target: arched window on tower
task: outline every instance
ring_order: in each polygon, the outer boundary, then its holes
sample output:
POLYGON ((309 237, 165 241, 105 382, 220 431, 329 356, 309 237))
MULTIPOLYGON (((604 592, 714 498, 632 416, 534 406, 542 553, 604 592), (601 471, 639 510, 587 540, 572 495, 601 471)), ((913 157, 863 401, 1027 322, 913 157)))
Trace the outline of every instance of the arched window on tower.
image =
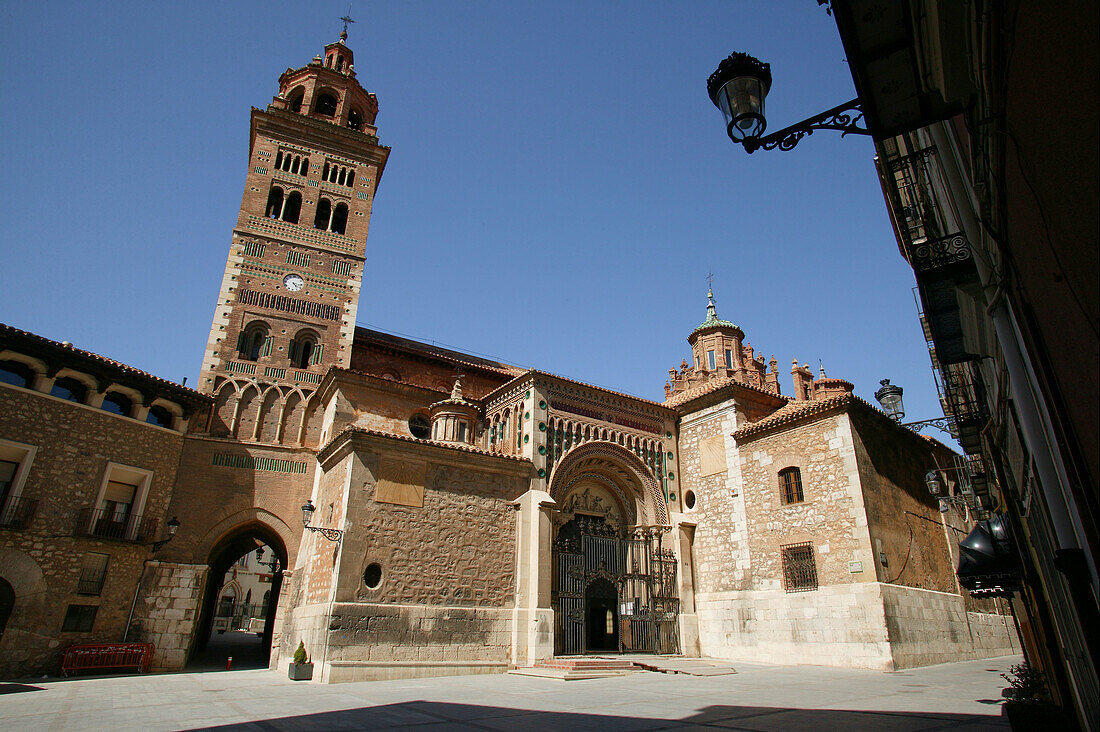
POLYGON ((300 156, 295 156, 292 163, 291 168, 291 172, 295 174, 299 173, 300 160, 300 156))
POLYGON ((322 180, 327 180, 329 175, 330 165, 327 161, 324 163, 322 175, 322 180))
POLYGON ((126 396, 118 392, 108 391, 104 397, 101 408, 105 411, 127 417, 131 416, 133 405, 132 401, 126 396))
POLYGON ((242 360, 255 361, 261 356, 270 355, 271 341, 267 324, 261 321, 253 321, 238 335, 238 355, 242 360))
POLYGON ((314 223, 315 228, 327 231, 332 212, 331 202, 326 198, 321 198, 318 203, 314 223))
POLYGON ((338 181, 337 181, 339 185, 344 185, 346 178, 346 168, 341 168, 339 177, 338 181))
POLYGON ((288 104, 290 110, 296 113, 300 113, 304 97, 304 88, 299 87, 290 93, 288 104))
POLYGON ((354 183, 355 171, 349 171, 346 183, 347 187, 353 187, 354 183))
POLYGON ((284 195, 282 187, 273 186, 270 191, 265 212, 265 216, 269 218, 278 218, 281 216, 284 200, 284 195))
POLYGON ((304 176, 308 175, 309 167, 309 157, 304 157, 301 162, 301 166, 299 174, 304 176))
POLYGON ((363 125, 363 117, 358 109, 353 108, 349 112, 347 124, 348 128, 355 130, 361 130, 363 125))
POLYGON ((302 196, 299 192, 295 191, 289 194, 284 207, 282 219, 287 222, 297 224, 299 219, 302 202, 302 196))
POLYGON ((331 117, 335 116, 337 109, 338 101, 336 97, 329 93, 323 93, 318 96, 314 109, 315 113, 322 116, 331 117))
POLYGON ((344 72, 344 67, 345 61, 343 55, 338 55, 337 60, 336 67, 337 71, 344 72))
POLYGON ((347 205, 343 203, 338 203, 334 209, 332 218, 331 231, 342 235, 346 233, 346 228, 348 217, 348 209, 347 205))
POLYGON ((289 356, 292 365, 297 368, 308 369, 311 364, 317 363, 320 359, 322 348, 318 343, 318 337, 313 331, 304 330, 298 332, 290 343, 289 356))
POLYGON ((276 159, 274 165, 274 169, 280 169, 282 164, 283 157, 283 153, 280 149, 277 153, 276 159))
POLYGON ((803 489, 799 467, 789 467, 779 471, 779 479, 781 499, 781 503, 785 505, 804 502, 804 498, 803 489))

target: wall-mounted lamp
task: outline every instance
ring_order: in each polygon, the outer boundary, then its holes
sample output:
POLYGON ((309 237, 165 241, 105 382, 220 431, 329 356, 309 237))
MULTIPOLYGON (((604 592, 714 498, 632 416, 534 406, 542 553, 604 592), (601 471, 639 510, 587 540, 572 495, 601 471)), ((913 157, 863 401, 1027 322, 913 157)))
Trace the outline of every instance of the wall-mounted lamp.
POLYGON ((311 499, 308 499, 306 504, 301 507, 304 529, 319 533, 327 539, 331 541, 339 543, 342 539, 343 531, 338 529, 315 527, 310 525, 313 514, 316 509, 313 505, 311 499))
POLYGON ((179 519, 174 516, 166 523, 167 532, 167 536, 163 539, 152 542, 152 553, 156 553, 174 538, 180 525, 179 519))

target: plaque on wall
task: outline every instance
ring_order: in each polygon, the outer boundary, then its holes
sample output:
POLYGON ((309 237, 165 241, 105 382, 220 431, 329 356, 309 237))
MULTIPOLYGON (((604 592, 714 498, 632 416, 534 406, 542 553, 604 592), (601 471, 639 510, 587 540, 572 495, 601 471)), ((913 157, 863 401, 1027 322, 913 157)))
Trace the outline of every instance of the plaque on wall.
POLYGON ((727 469, 726 460, 724 436, 720 434, 699 441, 700 461, 700 473, 703 477, 723 472, 727 469))

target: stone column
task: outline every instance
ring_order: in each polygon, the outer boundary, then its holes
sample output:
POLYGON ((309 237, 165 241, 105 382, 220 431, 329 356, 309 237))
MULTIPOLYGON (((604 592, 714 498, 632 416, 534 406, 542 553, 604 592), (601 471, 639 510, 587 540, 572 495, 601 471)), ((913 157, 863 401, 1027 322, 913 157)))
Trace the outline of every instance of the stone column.
POLYGON ((554 614, 551 604, 551 546, 552 530, 550 513, 555 503, 547 492, 540 490, 529 490, 514 503, 517 509, 517 581, 516 602, 513 617, 512 663, 517 666, 529 666, 540 660, 552 657, 554 652, 554 614))
POLYGON ((183 669, 193 640, 209 567, 204 564, 175 563, 151 560, 146 563, 140 582, 133 613, 125 640, 132 642, 151 642, 155 647, 152 671, 179 671, 183 669))

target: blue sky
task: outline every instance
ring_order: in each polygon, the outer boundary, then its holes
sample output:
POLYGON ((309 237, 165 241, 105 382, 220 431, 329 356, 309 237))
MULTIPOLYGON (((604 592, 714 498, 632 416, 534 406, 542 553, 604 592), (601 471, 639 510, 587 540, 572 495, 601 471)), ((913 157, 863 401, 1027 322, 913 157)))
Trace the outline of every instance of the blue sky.
MULTIPOLYGON (((707 77, 730 50, 745 50, 772 64, 774 83, 766 105, 772 131, 855 96, 833 19, 813 2, 512 2, 377 2, 353 6, 350 36, 359 81, 379 97, 379 137, 392 151, 373 210, 358 323, 660 400, 668 370, 690 354, 685 337, 705 317, 706 274, 713 270, 719 315, 741 325, 754 349, 779 360, 782 388, 791 394, 790 364, 793 357, 851 381, 868 401, 884 376, 904 386, 909 419, 941 416, 914 302, 912 272, 899 255, 879 188, 869 139, 819 132, 792 151, 747 153, 730 143, 704 86, 707 77)), ((167 379, 196 381, 246 173, 249 107, 269 104, 283 69, 304 65, 339 33, 342 2, 37 3, 0 6, 0 162, 0 217, 3 221, 0 321, 133 364, 167 379)))

